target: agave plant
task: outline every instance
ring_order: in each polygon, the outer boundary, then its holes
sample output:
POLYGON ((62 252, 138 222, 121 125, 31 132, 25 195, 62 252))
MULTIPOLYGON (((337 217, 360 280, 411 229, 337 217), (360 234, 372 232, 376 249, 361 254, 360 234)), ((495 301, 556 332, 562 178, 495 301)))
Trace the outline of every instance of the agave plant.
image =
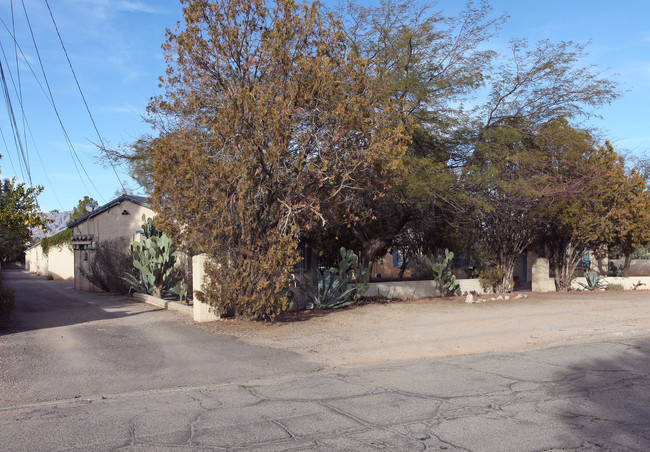
POLYGON ((587 284, 580 282, 577 283, 587 290, 593 291, 594 290, 604 289, 606 286, 605 278, 598 275, 597 271, 591 270, 585 274, 587 284))
POLYGON ((337 267, 322 270, 318 269, 311 271, 311 282, 302 280, 298 283, 308 303, 312 303, 315 308, 339 308, 353 304, 367 291, 370 272, 370 267, 361 267, 360 253, 355 253, 342 247, 340 250, 341 258, 337 267), (348 287, 354 275, 355 281, 354 285, 348 287))
POLYGON ((299 286, 303 292, 308 302, 313 303, 314 308, 340 308, 352 304, 354 301, 351 295, 355 290, 355 288, 347 288, 351 276, 344 274, 342 275, 338 273, 337 269, 332 268, 323 270, 312 270, 312 280, 305 283, 299 283, 299 286))

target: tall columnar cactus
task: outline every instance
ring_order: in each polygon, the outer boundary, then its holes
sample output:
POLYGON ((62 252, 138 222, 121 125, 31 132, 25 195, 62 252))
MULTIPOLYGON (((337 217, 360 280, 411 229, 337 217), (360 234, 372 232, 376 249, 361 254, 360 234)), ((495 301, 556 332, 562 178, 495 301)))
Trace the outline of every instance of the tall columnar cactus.
POLYGON ((148 219, 142 215, 144 236, 140 242, 134 241, 131 245, 131 252, 137 276, 126 274, 124 278, 136 291, 145 293, 162 298, 163 290, 173 282, 176 272, 175 264, 177 257, 176 248, 169 237, 154 227, 152 219, 148 219))

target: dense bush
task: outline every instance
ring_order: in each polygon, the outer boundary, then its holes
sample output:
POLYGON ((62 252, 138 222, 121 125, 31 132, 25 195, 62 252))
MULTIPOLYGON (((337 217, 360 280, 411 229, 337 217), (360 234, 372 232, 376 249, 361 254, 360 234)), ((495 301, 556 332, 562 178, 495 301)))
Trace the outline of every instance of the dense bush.
POLYGON ((90 262, 87 270, 80 266, 80 273, 93 284, 98 287, 107 292, 124 294, 129 292, 130 286, 122 279, 122 275, 133 268, 130 254, 126 252, 127 244, 124 239, 116 239, 118 240, 107 241, 99 243, 90 262))

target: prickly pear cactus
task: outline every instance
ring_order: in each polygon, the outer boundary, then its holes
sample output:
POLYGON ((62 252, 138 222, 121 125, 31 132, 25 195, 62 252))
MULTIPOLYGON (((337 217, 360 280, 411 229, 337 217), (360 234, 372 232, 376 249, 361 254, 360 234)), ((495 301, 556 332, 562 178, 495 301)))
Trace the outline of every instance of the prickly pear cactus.
POLYGON ((143 213, 143 226, 144 236, 142 240, 131 244, 131 253, 133 260, 133 265, 136 271, 136 275, 125 275, 124 279, 137 291, 160 297, 162 296, 163 289, 171 283, 176 273, 175 265, 177 257, 177 250, 169 237, 156 229, 151 218, 147 219, 143 213))

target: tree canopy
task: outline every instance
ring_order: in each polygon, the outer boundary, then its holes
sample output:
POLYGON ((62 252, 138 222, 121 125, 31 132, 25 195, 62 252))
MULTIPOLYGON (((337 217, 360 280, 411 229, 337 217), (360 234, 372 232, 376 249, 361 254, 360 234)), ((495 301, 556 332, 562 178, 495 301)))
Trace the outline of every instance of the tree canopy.
POLYGON ((133 178, 151 194, 161 227, 185 250, 208 253, 208 280, 202 294, 218 311, 269 319, 288 308, 291 273, 300 258, 297 248, 300 238, 311 237, 323 263, 332 265, 340 247, 359 249, 365 266, 396 246, 422 254, 450 247, 474 254, 481 262, 483 276, 495 290, 512 290, 514 261, 526 248, 542 240, 553 265, 558 287, 564 287, 580 253, 605 242, 629 249, 648 240, 635 232, 647 216, 647 165, 632 173, 609 144, 599 143, 579 122, 619 96, 616 82, 592 66, 582 64, 587 45, 565 42, 512 40, 505 55, 493 50, 491 41, 507 18, 494 15, 488 1, 469 2, 454 16, 446 16, 432 6, 409 1, 384 0, 372 7, 351 3, 330 12, 317 3, 299 3, 292 0, 183 0, 183 22, 168 34, 163 46, 168 68, 160 80, 165 94, 151 100, 148 117, 158 135, 144 138, 110 155, 128 163, 133 178))
POLYGON ((3 264, 21 259, 32 239, 31 228, 40 228, 45 231, 48 220, 42 215, 38 206, 37 197, 42 191, 43 187, 28 187, 23 183, 19 183, 15 180, 4 179, 0 193, 0 258, 3 264))
POLYGON ((365 214, 358 207, 357 191, 381 195, 382 184, 400 176, 405 143, 400 110, 387 100, 379 69, 345 47, 345 38, 339 24, 329 16, 323 16, 317 5, 299 4, 286 0, 270 4, 260 1, 226 0, 213 2, 187 1, 184 10, 185 27, 169 34, 165 48, 169 68, 162 80, 167 93, 151 102, 149 112, 164 119, 156 123, 162 134, 153 144, 154 180, 153 200, 162 225, 179 242, 205 252, 212 258, 208 273, 212 284, 203 289, 219 310, 268 318, 288 308, 289 277, 298 259, 297 245, 300 231, 326 223, 328 214, 335 211, 340 221, 351 221, 365 214))

